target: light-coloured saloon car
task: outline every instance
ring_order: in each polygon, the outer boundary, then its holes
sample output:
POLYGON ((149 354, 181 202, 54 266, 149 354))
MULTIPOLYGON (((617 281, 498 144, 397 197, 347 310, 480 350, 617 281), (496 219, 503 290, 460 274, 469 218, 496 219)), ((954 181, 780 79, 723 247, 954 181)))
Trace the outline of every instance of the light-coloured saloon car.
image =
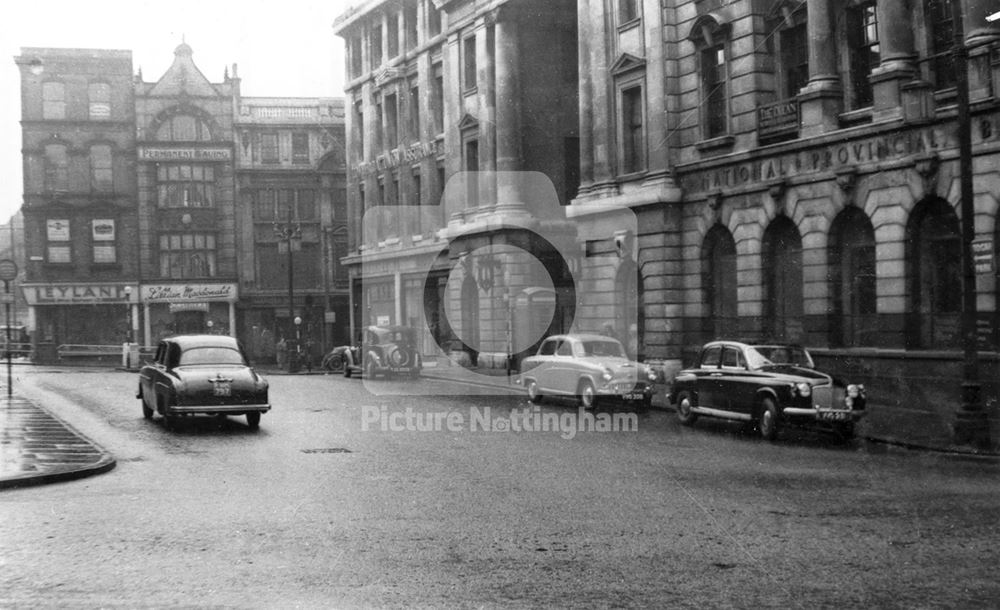
POLYGON ((530 400, 537 403, 546 395, 576 397, 583 408, 593 408, 599 399, 618 399, 648 407, 653 393, 652 383, 656 378, 655 373, 647 366, 629 359, 622 344, 614 338, 593 334, 565 334, 548 337, 540 345, 536 355, 523 359, 521 367, 521 380, 527 390, 530 400))

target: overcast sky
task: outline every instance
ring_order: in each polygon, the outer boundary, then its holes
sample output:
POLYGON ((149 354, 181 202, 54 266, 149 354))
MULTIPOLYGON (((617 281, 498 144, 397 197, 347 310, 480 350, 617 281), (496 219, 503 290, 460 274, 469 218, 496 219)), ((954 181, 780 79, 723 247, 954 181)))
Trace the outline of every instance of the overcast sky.
POLYGON ((142 69, 144 81, 156 82, 173 61, 173 51, 183 38, 193 48, 195 64, 211 82, 222 82, 225 68, 237 63, 244 96, 343 96, 343 42, 332 33, 333 19, 361 0, 172 0, 168 2, 140 0, 29 0, 25 2, 3 2, 0 11, 0 219, 4 225, 23 202, 20 117, 20 75, 13 59, 23 47, 93 48, 131 50, 134 70, 142 69))

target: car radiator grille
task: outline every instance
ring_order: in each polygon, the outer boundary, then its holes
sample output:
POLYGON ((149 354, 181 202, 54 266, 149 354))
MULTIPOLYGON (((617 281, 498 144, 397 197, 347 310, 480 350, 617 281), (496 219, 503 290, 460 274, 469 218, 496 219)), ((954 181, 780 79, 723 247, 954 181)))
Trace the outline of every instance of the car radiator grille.
POLYGON ((826 409, 845 410, 847 408, 844 401, 845 395, 845 389, 840 387, 834 387, 830 385, 814 387, 812 391, 814 404, 818 407, 826 409))
POLYGON ((647 385, 645 382, 621 381, 609 383, 609 387, 612 391, 621 393, 630 392, 641 392, 645 390, 647 385))

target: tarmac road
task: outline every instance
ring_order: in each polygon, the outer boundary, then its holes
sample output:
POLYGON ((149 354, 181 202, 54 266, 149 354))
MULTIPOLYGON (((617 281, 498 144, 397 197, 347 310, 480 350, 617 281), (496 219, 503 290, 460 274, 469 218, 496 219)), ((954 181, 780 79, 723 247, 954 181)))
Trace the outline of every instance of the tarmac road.
MULTIPOLYGON (((115 470, 89 479, 0 492, 0 606, 7 607, 740 607, 991 607, 999 597, 1000 465, 933 454, 901 453, 862 443, 843 445, 803 432, 772 445, 742 434, 733 426, 708 422, 682 429, 671 412, 653 410, 637 415, 635 431, 589 432, 570 426, 548 431, 526 431, 519 417, 548 413, 565 423, 580 415, 570 404, 550 403, 534 411, 521 396, 372 396, 360 380, 331 376, 272 376, 272 410, 254 433, 241 418, 199 418, 174 431, 142 418, 134 393, 135 373, 33 369, 19 372, 19 391, 37 399, 117 457, 115 470), (413 429, 437 421, 440 432, 413 429), (448 414, 460 416, 460 425, 448 427, 448 414), (491 427, 473 429, 474 416, 491 427)), ((472 390, 443 382, 424 381, 448 395, 472 390)))

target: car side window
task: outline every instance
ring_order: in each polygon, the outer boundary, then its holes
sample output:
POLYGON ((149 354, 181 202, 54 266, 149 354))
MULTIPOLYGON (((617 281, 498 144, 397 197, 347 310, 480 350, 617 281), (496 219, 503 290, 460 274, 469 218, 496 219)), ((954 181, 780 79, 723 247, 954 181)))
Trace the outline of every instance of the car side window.
POLYGON ((165 350, 165 344, 161 342, 158 346, 153 361, 158 364, 163 364, 165 358, 164 354, 165 350))
POLYGON ((562 341, 559 345, 556 351, 556 355, 565 356, 573 356, 573 345, 571 341, 562 341))
POLYGON ((539 351, 539 355, 546 356, 550 356, 555 354, 557 343, 555 340, 548 340, 543 343, 539 351))
POLYGON ((180 346, 176 344, 168 344, 166 352, 166 358, 165 365, 169 368, 173 368, 178 365, 180 358, 180 346))
POLYGON ((713 369, 718 368, 722 349, 721 346, 715 346, 707 348, 703 351, 700 364, 700 368, 705 369, 711 368, 713 369))
POLYGON ((740 351, 736 348, 732 347, 726 347, 723 352, 722 357, 722 367, 730 369, 745 369, 745 362, 740 351))

